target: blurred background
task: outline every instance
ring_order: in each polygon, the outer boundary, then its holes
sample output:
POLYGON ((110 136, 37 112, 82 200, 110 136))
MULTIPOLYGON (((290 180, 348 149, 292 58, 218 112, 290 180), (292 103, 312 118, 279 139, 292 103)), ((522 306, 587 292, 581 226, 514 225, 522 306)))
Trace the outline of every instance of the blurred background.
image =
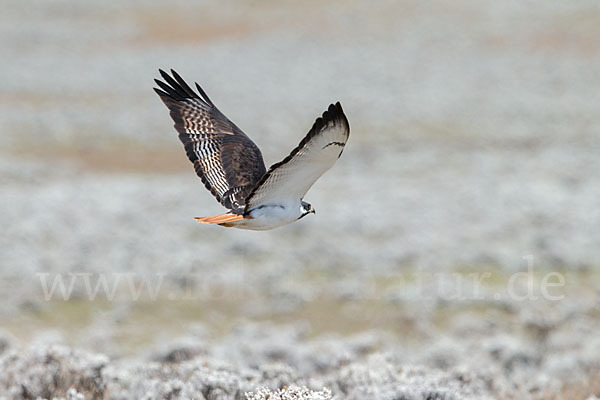
MULTIPOLYGON (((17 1, 0 1, 0 128, 0 282, 1 370, 0 386, 9 398, 25 398, 24 384, 32 396, 65 396, 67 386, 50 389, 30 366, 58 342, 68 364, 73 351, 85 352, 80 368, 95 366, 88 353, 105 355, 100 379, 109 398, 163 398, 175 378, 159 369, 166 362, 182 368, 201 361, 206 374, 225 368, 230 375, 218 381, 224 397, 205 389, 207 380, 183 381, 180 392, 200 390, 207 398, 229 398, 247 387, 303 384, 317 390, 326 385, 340 398, 390 398, 430 390, 466 398, 584 398, 600 392, 600 80, 600 7, 596 1, 536 2, 518 0, 277 2, 273 1, 17 1), (286 156, 330 103, 341 101, 352 129, 344 155, 305 197, 319 213, 274 231, 256 232, 197 225, 192 217, 221 214, 222 209, 203 186, 187 160, 166 108, 152 90, 159 69, 174 69, 190 82, 198 82, 220 109, 258 144, 268 166, 286 156)), ((96 398, 97 391, 75 385, 80 393, 96 398)))

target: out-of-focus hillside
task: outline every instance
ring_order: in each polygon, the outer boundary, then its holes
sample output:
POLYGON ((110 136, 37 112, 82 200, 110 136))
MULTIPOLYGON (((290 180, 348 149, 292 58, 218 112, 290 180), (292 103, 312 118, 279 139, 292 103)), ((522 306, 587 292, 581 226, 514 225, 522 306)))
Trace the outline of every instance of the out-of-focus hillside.
POLYGON ((245 391, 294 385, 331 389, 337 398, 583 398, 599 393, 600 347, 596 333, 600 328, 600 7, 593 1, 532 3, 520 1, 352 1, 281 3, 267 0, 250 2, 76 1, 53 0, 28 3, 4 0, 0 17, 0 204, 2 227, 0 231, 0 327, 0 399, 62 396, 107 398, 243 398, 245 391), (267 165, 280 160, 294 147, 329 103, 340 100, 351 123, 351 137, 343 156, 306 196, 319 213, 272 232, 251 232, 197 225, 192 218, 222 212, 188 164, 166 109, 151 89, 159 68, 177 70, 187 81, 200 83, 216 105, 261 147, 267 165))

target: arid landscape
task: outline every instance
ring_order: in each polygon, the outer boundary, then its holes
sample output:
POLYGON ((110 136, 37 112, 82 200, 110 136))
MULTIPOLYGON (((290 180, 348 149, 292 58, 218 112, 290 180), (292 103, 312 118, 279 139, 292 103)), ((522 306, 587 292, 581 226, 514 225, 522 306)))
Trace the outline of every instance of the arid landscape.
POLYGON ((334 2, 100 1, 51 0, 31 3, 4 0, 0 17, 0 130, 0 293, 0 399, 7 399, 251 399, 446 399, 597 399, 600 394, 600 6, 594 1, 530 3, 519 0, 334 2), (341 101, 351 125, 350 139, 339 162, 305 196, 318 213, 274 231, 253 232, 196 224, 194 217, 221 214, 222 208, 205 189, 186 158, 166 108, 152 90, 159 68, 177 70, 187 81, 199 83, 219 108, 260 146, 267 166, 284 158, 331 102, 341 101))

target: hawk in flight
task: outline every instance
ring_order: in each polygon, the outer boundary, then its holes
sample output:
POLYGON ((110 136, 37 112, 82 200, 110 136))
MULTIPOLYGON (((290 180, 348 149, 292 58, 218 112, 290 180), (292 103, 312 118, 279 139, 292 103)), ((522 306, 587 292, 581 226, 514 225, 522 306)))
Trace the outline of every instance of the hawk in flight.
POLYGON ((315 211, 311 205, 302 199, 310 188, 339 158, 349 137, 349 124, 339 102, 331 105, 315 122, 308 133, 286 158, 266 169, 260 150, 250 138, 221 112, 196 82, 197 93, 172 69, 172 76, 159 69, 164 81, 154 80, 159 88, 153 88, 168 108, 188 157, 205 186, 229 212, 217 216, 196 218, 197 222, 254 230, 268 230, 291 223, 315 211))

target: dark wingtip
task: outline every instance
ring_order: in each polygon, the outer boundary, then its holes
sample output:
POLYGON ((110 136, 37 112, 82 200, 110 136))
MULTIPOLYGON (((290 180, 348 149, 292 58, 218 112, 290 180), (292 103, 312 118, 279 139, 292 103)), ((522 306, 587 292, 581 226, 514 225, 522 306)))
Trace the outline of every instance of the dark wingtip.
POLYGON ((157 79, 154 79, 154 83, 155 82, 157 86, 162 87, 164 84, 165 83, 157 79))
POLYGON ((196 81, 195 84, 195 85, 198 91, 203 98, 209 105, 214 107, 214 103, 213 103, 205 92, 196 81))
POLYGON ((157 88, 153 88, 154 91, 161 97, 168 97, 168 94, 161 90, 157 88))
POLYGON ((341 105, 339 101, 334 104, 330 104, 328 108, 322 115, 322 117, 325 121, 345 119, 345 116, 341 105))
POLYGON ((161 89, 163 89, 163 94, 176 100, 181 100, 189 98, 199 99, 209 106, 215 108, 217 108, 203 89, 196 82, 195 85, 200 95, 195 92, 175 70, 170 68, 171 75, 162 69, 157 69, 165 82, 160 81, 156 79, 154 80, 161 89))
POLYGON ((349 131, 349 123, 347 118, 343 110, 340 102, 339 101, 334 104, 330 104, 327 110, 323 113, 322 117, 317 119, 315 122, 314 129, 320 129, 331 121, 335 123, 340 123, 346 126, 349 131))
POLYGON ((335 122, 338 121, 344 121, 345 117, 341 108, 341 106, 338 101, 336 104, 330 104, 326 111, 323 112, 321 117, 318 117, 315 121, 311 129, 311 133, 315 134, 322 130, 331 121, 335 122))
MULTIPOLYGON (((157 79, 154 80, 155 82, 161 90, 160 96, 166 96, 179 101, 191 98, 199 99, 205 102, 207 102, 194 92, 185 81, 174 69, 170 69, 172 76, 162 69, 158 69, 159 72, 164 82, 157 79)), ((207 98, 206 93, 201 92, 202 95, 207 98)), ((213 106, 211 101, 209 105, 213 106)))
POLYGON ((168 73, 161 69, 159 69, 159 71, 160 75, 164 78, 162 79, 168 80, 172 78, 168 75, 168 73))
MULTIPOLYGON (((174 69, 170 69, 171 75, 179 84, 185 88, 186 85, 184 80, 181 77, 174 69), (183 83, 184 85, 181 84, 183 83)), ((170 79, 170 76, 169 77, 170 79)))

